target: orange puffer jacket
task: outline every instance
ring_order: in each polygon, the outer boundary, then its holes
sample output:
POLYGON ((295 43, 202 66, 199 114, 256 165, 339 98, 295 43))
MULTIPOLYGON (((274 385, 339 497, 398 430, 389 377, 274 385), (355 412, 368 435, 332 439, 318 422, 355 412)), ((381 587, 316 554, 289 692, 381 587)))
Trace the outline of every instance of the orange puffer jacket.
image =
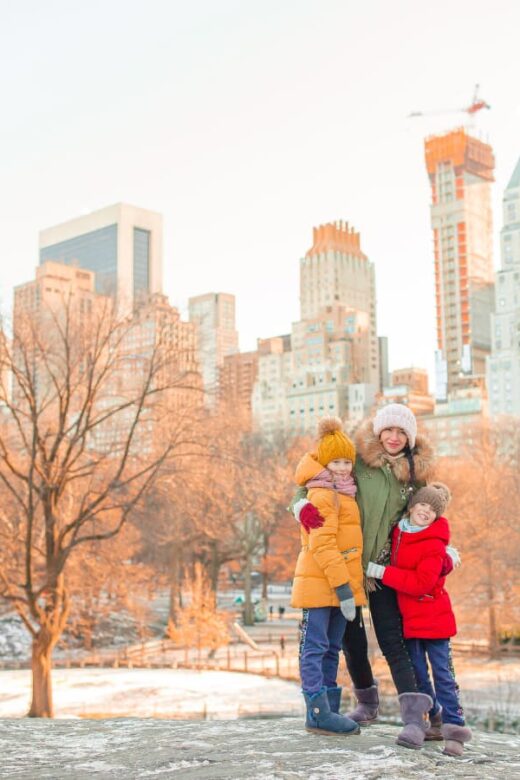
MULTIPOLYGON (((353 592, 357 606, 366 604, 366 599, 363 587, 363 574, 361 562, 362 550, 362 535, 359 510, 355 499, 327 488, 311 488, 307 496, 325 519, 324 525, 308 533, 301 526, 301 541, 302 547, 298 557, 292 590, 291 605, 296 608, 309 608, 339 606, 335 588, 348 582, 353 592)), ((304 485, 324 469, 314 454, 306 454, 297 466, 295 478, 298 485, 304 485)))

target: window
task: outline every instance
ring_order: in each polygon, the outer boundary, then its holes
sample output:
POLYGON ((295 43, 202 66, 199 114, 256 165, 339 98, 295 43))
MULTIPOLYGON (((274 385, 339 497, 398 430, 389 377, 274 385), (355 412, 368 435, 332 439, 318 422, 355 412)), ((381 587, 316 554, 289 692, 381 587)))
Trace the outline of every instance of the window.
POLYGON ((49 260, 72 266, 76 265, 80 267, 95 272, 95 284, 97 293, 110 294, 115 294, 117 286, 117 223, 40 249, 40 265, 49 260))
POLYGON ((134 228, 133 263, 133 278, 134 297, 138 297, 149 292, 150 284, 149 273, 150 275, 150 231, 138 228, 134 228))

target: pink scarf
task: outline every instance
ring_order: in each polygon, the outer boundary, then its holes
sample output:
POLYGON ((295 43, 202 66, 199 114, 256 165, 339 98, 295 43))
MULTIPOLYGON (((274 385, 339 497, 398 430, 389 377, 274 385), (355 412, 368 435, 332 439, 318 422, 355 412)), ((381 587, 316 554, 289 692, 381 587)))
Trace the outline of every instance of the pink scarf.
POLYGON ((351 475, 345 478, 334 475, 328 469, 324 469, 306 483, 307 489, 316 488, 322 488, 333 489, 340 493, 348 496, 355 497, 357 489, 354 479, 351 475))

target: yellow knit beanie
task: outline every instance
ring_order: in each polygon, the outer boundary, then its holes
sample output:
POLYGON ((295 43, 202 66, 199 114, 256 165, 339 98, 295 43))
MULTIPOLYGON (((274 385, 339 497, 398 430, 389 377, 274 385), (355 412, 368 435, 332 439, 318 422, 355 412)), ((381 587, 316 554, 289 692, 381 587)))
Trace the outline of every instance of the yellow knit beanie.
POLYGON ((317 451, 317 457, 320 464, 326 467, 331 461, 339 458, 355 461, 356 453, 355 445, 346 435, 342 430, 342 421, 337 417, 332 416, 322 418, 319 423, 318 428, 319 441, 317 451))

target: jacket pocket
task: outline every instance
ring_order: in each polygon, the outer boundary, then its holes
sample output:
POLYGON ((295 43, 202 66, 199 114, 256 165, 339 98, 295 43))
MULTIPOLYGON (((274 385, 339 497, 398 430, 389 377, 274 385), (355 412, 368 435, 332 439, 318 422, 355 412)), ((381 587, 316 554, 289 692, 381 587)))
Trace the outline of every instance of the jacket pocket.
POLYGON ((340 552, 345 561, 349 562, 361 557, 361 549, 357 547, 353 547, 340 552))

